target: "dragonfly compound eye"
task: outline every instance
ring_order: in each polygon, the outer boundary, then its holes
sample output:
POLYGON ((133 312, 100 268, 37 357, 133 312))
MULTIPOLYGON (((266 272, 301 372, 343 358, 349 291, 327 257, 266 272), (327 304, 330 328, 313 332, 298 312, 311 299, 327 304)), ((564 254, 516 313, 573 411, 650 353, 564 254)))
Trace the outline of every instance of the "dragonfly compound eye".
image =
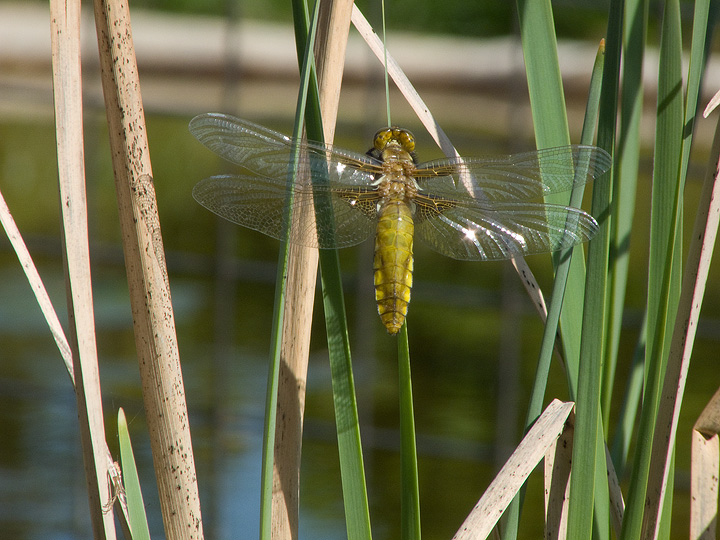
POLYGON ((395 137, 398 142, 399 142, 405 151, 412 153, 415 149, 415 140, 413 134, 409 131, 402 129, 397 129, 398 132, 395 137))
POLYGON ((394 137, 392 128, 385 128, 378 131, 375 135, 373 141, 374 148, 380 151, 384 150, 387 145, 394 137))

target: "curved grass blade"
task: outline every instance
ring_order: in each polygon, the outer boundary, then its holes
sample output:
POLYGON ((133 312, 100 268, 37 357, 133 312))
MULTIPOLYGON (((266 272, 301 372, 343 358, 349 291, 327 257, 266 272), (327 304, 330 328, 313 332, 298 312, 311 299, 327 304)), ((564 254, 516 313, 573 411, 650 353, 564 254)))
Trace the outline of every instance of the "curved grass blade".
MULTIPOLYGON (((557 58, 556 45, 549 2, 535 2, 519 1, 518 5, 530 94, 538 147, 568 144, 569 140, 562 87, 557 58)), ((579 322, 582 318, 585 289, 585 270, 583 257, 573 257, 568 265, 570 269, 565 294, 565 302, 561 315, 562 342, 569 386, 573 395, 577 386, 578 361, 580 346, 580 327, 579 322)), ((516 538, 519 516, 519 500, 515 500, 508 513, 504 539, 516 538)), ((563 274, 569 270, 563 269, 556 278, 561 280, 556 285, 556 290, 562 290, 563 274)), ((594 475, 595 464, 594 460, 584 475, 594 475)), ((535 405, 528 412, 529 421, 536 416, 535 405)), ((539 388, 543 385, 538 383, 535 401, 541 402, 539 388)), ((589 499, 591 505, 593 499, 592 490, 593 483, 591 477, 589 499)), ((569 201, 552 200, 565 204, 569 201)), ((548 348, 543 354, 550 353, 548 348)))
MULTIPOLYGON (((557 267, 543 337, 535 380, 528 408, 528 414, 526 420, 526 430, 530 427, 541 412, 557 331, 564 294, 574 249, 568 249, 559 258, 560 262, 557 267)), ((603 41, 600 46, 596 58, 591 79, 590 90, 581 140, 581 144, 590 144, 594 137, 595 126, 597 121, 601 84, 604 62, 605 46, 603 41)), ((579 206, 583 195, 583 189, 575 189, 571 195, 570 204, 574 206, 579 206)), ((573 374, 568 373, 571 394, 574 398, 577 382, 577 371, 573 374)), ((577 174, 583 174, 582 170, 577 174)))
MULTIPOLYGON (((570 141, 562 81, 557 53, 557 44, 551 7, 549 0, 517 0, 522 42, 537 149, 569 145, 570 141)), ((563 356, 570 372, 575 372, 579 353, 580 320, 581 320, 585 270, 583 257, 573 257, 565 294, 565 305, 561 313, 561 329, 563 356)), ((566 194, 555 194, 546 197, 546 202, 557 204, 565 204, 569 202, 566 194)))
MULTIPOLYGON (((546 0, 517 0, 517 6, 520 23, 520 28, 536 142, 538 148, 562 146, 570 143, 562 83, 557 54, 557 45, 550 2, 546 0)), ((507 510, 503 530, 503 540, 517 539, 520 512, 525 490, 521 490, 507 510)), ((577 356, 566 349, 574 345, 573 339, 563 340, 566 362, 569 355, 577 356)), ((548 202, 560 203, 559 199, 547 198, 548 202)), ((529 409, 527 417, 536 414, 529 409)))

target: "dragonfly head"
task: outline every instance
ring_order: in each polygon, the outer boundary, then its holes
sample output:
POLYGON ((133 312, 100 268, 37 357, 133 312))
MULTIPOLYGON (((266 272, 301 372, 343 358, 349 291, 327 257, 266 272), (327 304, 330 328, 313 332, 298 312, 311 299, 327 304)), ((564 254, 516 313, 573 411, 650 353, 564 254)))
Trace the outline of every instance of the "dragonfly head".
POLYGON ((391 144, 399 145, 402 149, 411 154, 414 152, 415 146, 415 140, 413 135, 410 131, 396 127, 388 127, 380 130, 375 134, 373 141, 374 149, 380 152, 386 149, 387 146, 391 144))

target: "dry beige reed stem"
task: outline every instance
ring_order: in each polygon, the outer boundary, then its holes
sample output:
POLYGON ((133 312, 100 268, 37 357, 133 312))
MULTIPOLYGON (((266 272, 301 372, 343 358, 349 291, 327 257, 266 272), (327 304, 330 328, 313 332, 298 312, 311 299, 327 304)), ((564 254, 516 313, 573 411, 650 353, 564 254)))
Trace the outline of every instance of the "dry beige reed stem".
POLYGON ((690 540, 715 540, 716 536, 718 504, 718 487, 720 475, 720 388, 708 403, 695 424, 692 434, 690 530, 690 540))
POLYGON ((105 435, 95 333, 90 264, 84 167, 80 37, 80 2, 63 2, 54 0, 50 2, 51 25, 51 40, 58 168, 63 228, 63 246, 65 251, 66 283, 70 331, 69 345, 72 352, 75 387, 83 457, 94 537, 100 539, 115 539, 114 516, 102 510, 109 496, 105 435))
POLYGON ((203 537, 203 532, 196 473, 173 313, 153 181, 139 80, 132 37, 128 4, 121 0, 96 0, 94 6, 102 72, 102 80, 107 114, 120 219, 144 402, 166 536, 170 539, 198 539, 203 537))

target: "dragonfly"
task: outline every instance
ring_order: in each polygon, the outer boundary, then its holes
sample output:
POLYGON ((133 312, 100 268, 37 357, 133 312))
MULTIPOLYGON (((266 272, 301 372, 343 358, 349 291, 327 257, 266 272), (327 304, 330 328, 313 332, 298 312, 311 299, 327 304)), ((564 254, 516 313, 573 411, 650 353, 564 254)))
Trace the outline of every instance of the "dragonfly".
POLYGON ((578 208, 542 202, 543 195, 564 191, 598 178, 611 167, 611 156, 596 146, 572 145, 504 156, 446 158, 422 163, 417 161, 414 136, 407 130, 395 127, 383 128, 373 138, 372 148, 364 154, 316 142, 297 140, 251 122, 223 114, 209 113, 192 118, 188 129, 206 148, 251 173, 215 176, 202 180, 193 188, 193 196, 201 205, 227 220, 283 241, 321 249, 343 248, 356 245, 375 235, 374 273, 375 295, 380 317, 389 335, 397 335, 405 321, 412 287, 414 238, 441 254, 458 260, 491 261, 565 249, 593 238, 599 227, 594 217, 578 208), (300 222, 291 216, 305 212, 313 217, 300 222), (308 175, 293 174, 297 170, 306 170, 308 175))

